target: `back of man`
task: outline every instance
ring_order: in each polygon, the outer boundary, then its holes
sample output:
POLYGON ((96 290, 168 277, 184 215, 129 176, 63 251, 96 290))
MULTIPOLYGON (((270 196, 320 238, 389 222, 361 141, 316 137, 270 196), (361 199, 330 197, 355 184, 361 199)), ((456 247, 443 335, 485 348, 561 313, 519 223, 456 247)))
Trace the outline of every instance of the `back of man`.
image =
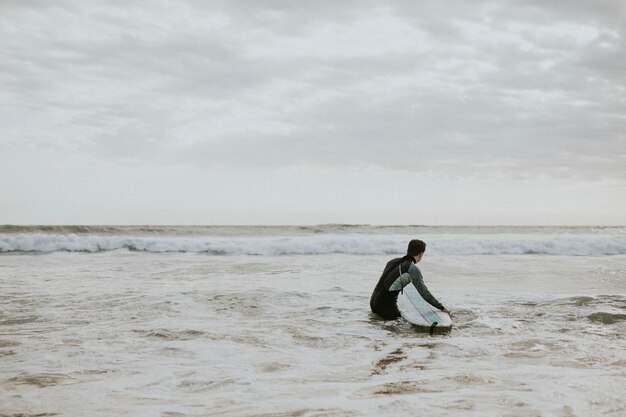
POLYGON ((394 319, 401 316, 397 306, 397 300, 400 290, 390 291, 390 287, 402 274, 402 272, 407 272, 409 267, 413 262, 410 257, 406 256, 405 257, 392 259, 387 263, 370 299, 370 306, 372 311, 377 314, 386 319, 394 319))

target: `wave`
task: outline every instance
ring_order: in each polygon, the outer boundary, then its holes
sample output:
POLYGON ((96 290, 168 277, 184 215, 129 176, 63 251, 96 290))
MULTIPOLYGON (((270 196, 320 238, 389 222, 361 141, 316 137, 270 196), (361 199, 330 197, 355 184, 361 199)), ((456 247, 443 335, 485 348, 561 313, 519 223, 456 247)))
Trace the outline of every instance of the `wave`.
MULTIPOLYGON (((263 255, 267 256, 284 255, 360 254, 365 255, 388 255, 404 253, 408 241, 412 236, 400 235, 328 234, 268 236, 120 236, 64 234, 23 233, 19 234, 0 234, 0 252, 6 253, 13 252, 49 253, 54 252, 85 252, 90 253, 119 250, 162 253, 175 252, 202 253, 216 255, 263 255)), ((626 234, 473 234, 469 235, 455 234, 433 234, 418 236, 427 242, 427 253, 434 255, 538 255, 595 256, 626 254, 626 234)))

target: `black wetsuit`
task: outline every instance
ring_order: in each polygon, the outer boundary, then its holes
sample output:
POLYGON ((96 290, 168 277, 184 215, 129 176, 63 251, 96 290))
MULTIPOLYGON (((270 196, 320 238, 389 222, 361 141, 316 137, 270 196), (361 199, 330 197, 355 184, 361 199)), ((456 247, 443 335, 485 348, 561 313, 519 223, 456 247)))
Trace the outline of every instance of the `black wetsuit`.
POLYGON ((386 319, 394 319, 400 317, 400 313, 397 306, 397 298, 404 285, 407 285, 409 281, 396 282, 400 276, 408 272, 410 276, 410 280, 424 299, 429 303, 442 311, 445 307, 433 297, 423 282, 420 270, 416 267, 414 258, 408 255, 401 258, 396 258, 391 260, 387 263, 381 276, 372 294, 370 301, 371 310, 375 313, 386 319), (390 289, 393 284, 394 290, 390 289), (397 290, 398 285, 402 286, 397 290))

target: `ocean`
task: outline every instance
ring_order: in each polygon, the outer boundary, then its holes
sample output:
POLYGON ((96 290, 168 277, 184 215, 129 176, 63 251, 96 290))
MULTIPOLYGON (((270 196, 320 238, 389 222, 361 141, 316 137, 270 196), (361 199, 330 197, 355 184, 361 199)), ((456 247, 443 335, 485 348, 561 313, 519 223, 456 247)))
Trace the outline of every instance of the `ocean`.
POLYGON ((462 227, 323 225, 309 226, 0 226, 0 416, 274 416, 626 416, 626 227, 462 227), (429 336, 403 320, 382 321, 369 311, 369 297, 387 260, 404 254, 409 239, 424 239, 428 247, 419 267, 432 294, 452 310, 453 328, 449 333, 429 336))

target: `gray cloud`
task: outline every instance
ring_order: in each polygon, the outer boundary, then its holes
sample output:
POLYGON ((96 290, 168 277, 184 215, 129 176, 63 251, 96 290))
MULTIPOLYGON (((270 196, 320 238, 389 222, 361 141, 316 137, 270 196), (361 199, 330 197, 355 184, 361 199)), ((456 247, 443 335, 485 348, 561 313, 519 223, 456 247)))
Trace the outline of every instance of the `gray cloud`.
POLYGON ((58 2, 6 2, 0 17, 0 73, 2 112, 0 119, 0 143, 16 147, 46 147, 114 160, 129 158, 160 163, 215 165, 370 167, 426 173, 437 177, 462 176, 600 178, 625 180, 626 130, 626 64, 624 7, 621 1, 495 2, 453 2, 426 4, 408 1, 379 2, 180 2, 170 7, 150 3, 58 2))

